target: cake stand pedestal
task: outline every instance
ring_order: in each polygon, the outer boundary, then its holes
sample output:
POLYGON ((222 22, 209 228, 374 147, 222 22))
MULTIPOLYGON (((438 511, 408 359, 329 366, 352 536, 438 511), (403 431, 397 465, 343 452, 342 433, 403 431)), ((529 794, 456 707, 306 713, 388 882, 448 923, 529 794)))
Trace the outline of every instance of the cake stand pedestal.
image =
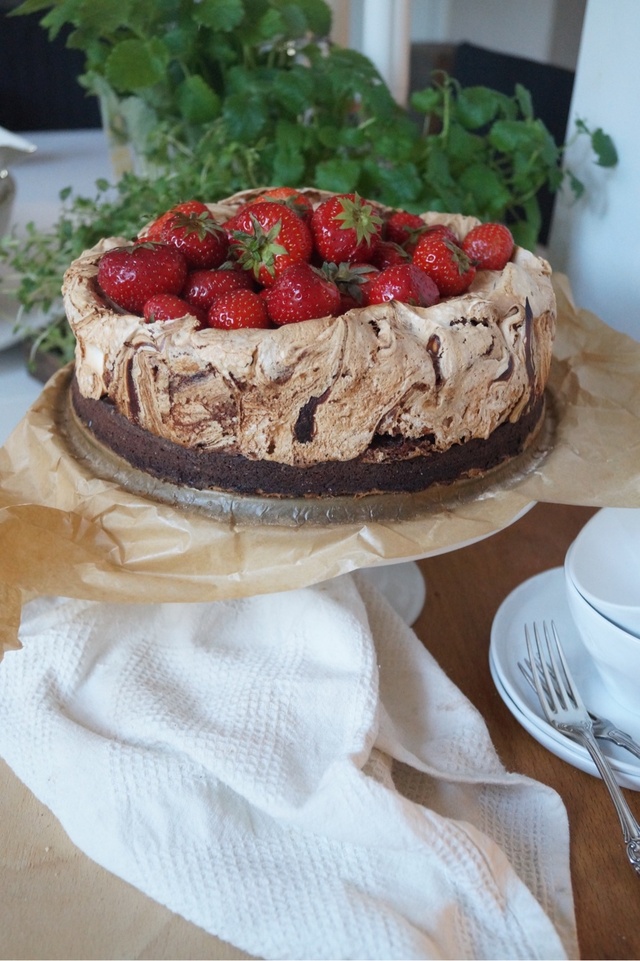
POLYGON ((409 626, 413 625, 421 613, 426 597, 426 583, 418 565, 415 561, 388 564, 379 567, 362 569, 360 573, 376 588, 382 593, 394 609, 409 626))

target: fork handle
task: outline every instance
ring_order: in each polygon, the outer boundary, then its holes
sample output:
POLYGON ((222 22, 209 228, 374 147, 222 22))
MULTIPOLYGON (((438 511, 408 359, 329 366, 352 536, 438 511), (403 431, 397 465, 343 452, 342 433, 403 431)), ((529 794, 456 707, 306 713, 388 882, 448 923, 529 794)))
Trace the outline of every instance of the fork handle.
POLYGON ((627 856, 633 868, 640 876, 640 826, 633 815, 616 781, 611 768, 607 760, 590 730, 573 728, 572 733, 575 738, 582 743, 589 752, 610 794, 620 821, 626 846, 627 856))
POLYGON ((620 747, 628 751, 638 758, 640 758, 640 747, 629 735, 617 728, 612 727, 607 729, 606 734, 600 735, 620 747))

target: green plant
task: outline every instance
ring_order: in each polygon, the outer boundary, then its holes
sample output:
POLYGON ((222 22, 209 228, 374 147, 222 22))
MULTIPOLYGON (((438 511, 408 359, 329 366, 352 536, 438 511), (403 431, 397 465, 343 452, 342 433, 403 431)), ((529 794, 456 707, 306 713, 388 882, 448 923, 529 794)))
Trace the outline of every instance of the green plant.
MULTIPOLYGON (((65 189, 58 223, 45 234, 29 226, 25 237, 9 236, 0 241, 0 259, 8 260, 21 278, 17 296, 24 309, 50 309, 58 297, 62 275, 69 262, 104 235, 133 236, 144 222, 175 203, 192 198, 213 200, 248 187, 282 184, 305 185, 338 192, 355 191, 374 200, 416 212, 430 209, 456 211, 508 223, 520 245, 534 247, 540 228, 538 193, 544 185, 556 191, 565 177, 576 194, 583 188, 578 177, 561 169, 563 152, 533 112, 529 93, 519 85, 511 98, 484 87, 463 88, 445 74, 412 98, 412 109, 425 117, 421 125, 396 103, 372 63, 359 53, 328 43, 332 12, 324 0, 26 0, 12 14, 46 12, 41 22, 53 38, 63 27, 69 29, 68 44, 85 52, 86 69, 79 81, 102 100, 114 135, 133 142, 142 166, 123 175, 114 185, 98 182, 94 197, 78 197, 65 189)), ((580 122, 576 133, 590 137, 599 164, 615 164, 615 151, 608 137, 580 122)), ((59 350, 65 321, 54 315, 52 329, 59 350)), ((70 358, 73 344, 70 332, 61 356, 70 358)), ((48 347, 47 331, 43 332, 41 347, 48 347)))

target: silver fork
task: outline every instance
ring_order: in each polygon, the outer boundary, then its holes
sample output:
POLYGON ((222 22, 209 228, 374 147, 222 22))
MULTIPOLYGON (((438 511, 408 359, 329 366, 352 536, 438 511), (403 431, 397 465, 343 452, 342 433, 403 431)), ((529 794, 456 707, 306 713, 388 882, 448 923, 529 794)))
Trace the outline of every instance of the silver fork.
MULTIPOLYGON (((602 740, 606 740, 628 751, 636 757, 640 759, 640 745, 627 733, 619 728, 608 718, 594 714, 590 709, 588 713, 593 725, 593 732, 596 737, 602 740)), ((532 688, 536 690, 530 662, 528 658, 523 661, 518 661, 518 666, 524 677, 532 688)))
POLYGON ((533 678, 537 694, 548 722, 556 729, 580 743, 588 750, 613 800, 621 824, 628 860, 640 876, 640 826, 633 815, 616 781, 607 759, 603 754, 593 733, 593 724, 571 677, 555 626, 551 621, 551 632, 543 622, 544 643, 545 651, 536 624, 533 625, 534 641, 525 625, 525 638, 530 664, 535 666, 533 678))

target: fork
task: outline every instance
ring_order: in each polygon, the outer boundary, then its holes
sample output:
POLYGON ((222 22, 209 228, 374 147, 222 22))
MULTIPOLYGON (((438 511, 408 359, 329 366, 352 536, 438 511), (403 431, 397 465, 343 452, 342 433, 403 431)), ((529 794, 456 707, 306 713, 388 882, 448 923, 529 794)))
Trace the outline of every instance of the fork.
POLYGON ((525 638, 530 665, 535 665, 533 679, 539 700, 548 722, 556 729, 584 746, 591 756, 611 796, 621 824, 628 859, 635 871, 640 875, 640 826, 633 815, 616 781, 610 765, 601 750, 593 733, 593 723, 571 677, 554 622, 550 631, 543 621, 544 644, 546 651, 542 651, 542 641, 536 624, 533 625, 533 640, 525 624, 525 638))
MULTIPOLYGON (((640 759, 640 745, 627 733, 619 728, 608 718, 595 714, 589 709, 588 713, 593 725, 593 732, 596 737, 602 740, 606 740, 628 751, 636 757, 640 759)), ((529 685, 536 691, 530 660, 518 661, 518 667, 529 685)))

